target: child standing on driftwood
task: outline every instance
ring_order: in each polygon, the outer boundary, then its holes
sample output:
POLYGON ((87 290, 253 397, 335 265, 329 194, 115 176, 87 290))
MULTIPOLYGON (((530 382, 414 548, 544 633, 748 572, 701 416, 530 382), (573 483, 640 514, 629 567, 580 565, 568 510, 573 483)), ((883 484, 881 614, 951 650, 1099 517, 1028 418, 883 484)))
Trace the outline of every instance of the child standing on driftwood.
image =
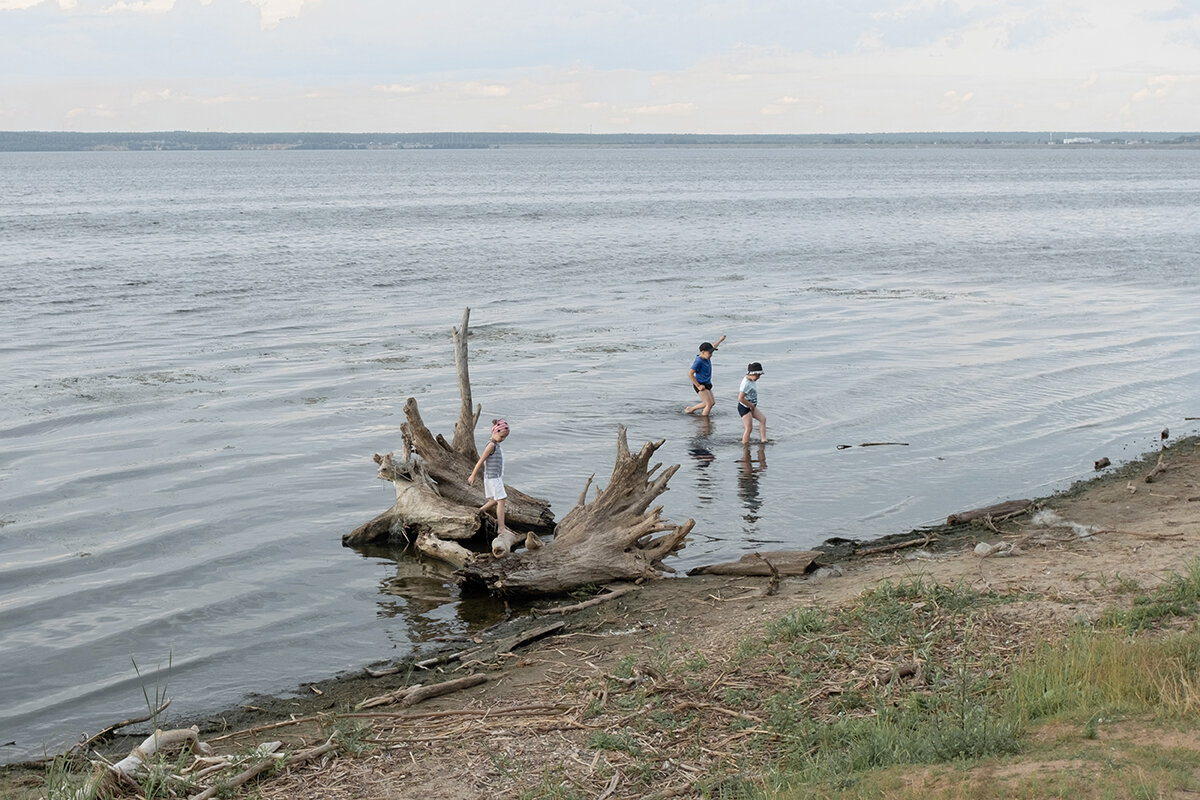
MULTIPOLYGON (((519 535, 506 528, 505 515, 505 503, 507 496, 504 484, 504 455, 500 445, 508 437, 510 430, 508 423, 503 419, 494 419, 490 438, 468 479, 468 485, 473 486, 482 469, 483 475, 483 483, 485 502, 480 508, 480 512, 486 512, 495 507, 497 522, 497 535, 492 543, 492 553, 498 557, 508 555, 513 545, 519 541, 519 535)), ((526 548, 532 550, 541 546, 542 540, 532 532, 528 532, 525 541, 526 548)))
POLYGON ((472 472, 468 479, 468 485, 473 486, 481 470, 483 471, 483 487, 486 501, 479 511, 485 512, 495 507, 498 526, 498 537, 508 533, 505 522, 505 501, 507 496, 504 485, 504 456, 500 445, 507 437, 510 431, 508 423, 503 419, 494 419, 492 425, 491 436, 472 472))

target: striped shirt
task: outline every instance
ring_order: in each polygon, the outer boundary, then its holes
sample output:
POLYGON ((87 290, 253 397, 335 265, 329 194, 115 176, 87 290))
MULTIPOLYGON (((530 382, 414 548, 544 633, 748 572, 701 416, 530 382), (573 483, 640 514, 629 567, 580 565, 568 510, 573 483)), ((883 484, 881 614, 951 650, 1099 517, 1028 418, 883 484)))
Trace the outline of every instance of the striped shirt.
POLYGON ((484 470, 484 479, 495 479, 503 477, 504 456, 500 444, 493 442, 494 446, 493 452, 485 459, 484 470))

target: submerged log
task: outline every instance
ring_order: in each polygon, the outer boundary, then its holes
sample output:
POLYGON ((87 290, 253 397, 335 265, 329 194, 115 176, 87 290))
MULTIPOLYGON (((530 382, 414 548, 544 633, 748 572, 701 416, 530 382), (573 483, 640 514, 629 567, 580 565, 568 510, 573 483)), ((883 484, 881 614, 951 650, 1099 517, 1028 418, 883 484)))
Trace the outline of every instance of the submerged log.
POLYGON ((493 560, 474 560, 455 573, 462 585, 484 588, 498 595, 532 595, 561 593, 585 585, 619 580, 636 581, 656 578, 674 570, 662 563, 663 559, 681 549, 695 522, 691 520, 677 526, 663 519, 661 505, 649 510, 650 503, 667 489, 667 484, 680 465, 674 465, 652 479, 662 463, 649 466, 650 458, 665 441, 647 442, 635 457, 628 449, 626 429, 618 424, 617 455, 608 487, 597 490, 591 503, 586 499, 593 480, 589 477, 577 504, 556 527, 553 539, 538 548, 493 560))

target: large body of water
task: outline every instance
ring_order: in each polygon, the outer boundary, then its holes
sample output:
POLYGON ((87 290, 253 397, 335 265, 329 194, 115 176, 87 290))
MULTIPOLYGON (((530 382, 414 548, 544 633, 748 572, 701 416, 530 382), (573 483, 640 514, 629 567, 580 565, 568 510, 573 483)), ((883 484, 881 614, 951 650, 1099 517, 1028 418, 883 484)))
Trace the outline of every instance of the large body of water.
POLYGON ((507 481, 567 512, 592 472, 603 483, 611 469, 618 422, 628 427, 631 446, 663 437, 662 462, 683 464, 662 499, 669 519, 697 521, 690 544, 672 563, 680 571, 757 549, 806 548, 831 537, 872 538, 936 522, 951 512, 1015 497, 1048 494, 1090 474, 1094 459, 1126 460, 1154 447, 1161 429, 1193 434, 1200 411, 1200 150, 1049 148, 1032 149, 558 148, 440 151, 0 154, 0 761, 35 756, 145 709, 144 693, 174 696, 171 715, 202 713, 406 653, 435 637, 463 634, 495 621, 502 611, 489 601, 461 601, 442 572, 394 554, 343 549, 341 536, 391 505, 392 487, 376 479, 372 454, 397 448, 404 399, 415 396, 431 429, 449 435, 459 409, 449 330, 472 308, 471 375, 484 418, 508 417, 507 481), (764 363, 759 396, 774 444, 743 450, 734 399, 746 362, 764 363), (728 336, 713 362, 717 406, 710 425, 680 413, 694 398, 685 373, 700 341, 728 336), (907 446, 837 448, 843 444, 907 442, 907 446))

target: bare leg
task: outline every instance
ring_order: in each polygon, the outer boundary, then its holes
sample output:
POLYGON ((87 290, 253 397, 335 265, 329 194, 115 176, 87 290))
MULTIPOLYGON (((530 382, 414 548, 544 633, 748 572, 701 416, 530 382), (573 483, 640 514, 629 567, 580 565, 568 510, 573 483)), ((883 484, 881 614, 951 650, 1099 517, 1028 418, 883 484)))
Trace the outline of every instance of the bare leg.
POLYGON ((701 389, 700 396, 702 400, 702 408, 701 412, 702 416, 709 416, 712 409, 715 404, 715 398, 711 390, 705 389, 701 389))
MULTIPOLYGON (((766 427, 766 419, 765 414, 756 408, 753 414, 759 421, 759 426, 760 442, 764 443, 768 441, 766 427)), ((747 442, 749 437, 749 430, 747 430, 747 442)))
POLYGON ((748 443, 751 435, 753 423, 753 413, 754 412, 742 415, 742 420, 744 428, 743 436, 741 441, 744 443, 748 443))
POLYGON ((499 499, 496 503, 498 528, 501 533, 507 530, 505 522, 505 499, 499 499))

